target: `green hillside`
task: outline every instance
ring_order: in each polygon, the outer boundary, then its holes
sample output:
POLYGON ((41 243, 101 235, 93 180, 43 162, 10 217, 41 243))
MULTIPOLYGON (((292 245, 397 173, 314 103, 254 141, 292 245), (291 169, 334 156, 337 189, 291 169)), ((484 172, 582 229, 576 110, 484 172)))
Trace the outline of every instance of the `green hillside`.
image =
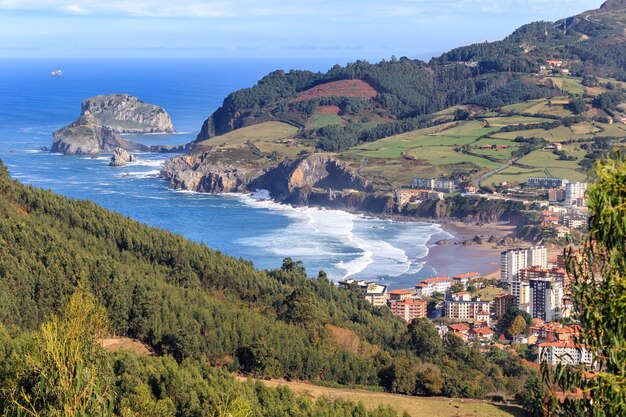
POLYGON ((553 22, 535 22, 521 27, 503 40, 455 48, 428 63, 403 57, 374 63, 359 61, 342 66, 337 65, 324 73, 297 71, 270 73, 252 87, 233 92, 204 124, 194 152, 202 152, 210 147, 229 148, 234 156, 230 162, 236 166, 238 150, 245 154, 243 142, 256 125, 262 138, 253 141, 272 144, 257 152, 261 167, 274 167, 286 160, 293 160, 311 152, 328 152, 350 165, 373 184, 379 192, 409 185, 413 177, 426 175, 445 176, 466 184, 482 185, 488 189, 502 182, 519 183, 533 175, 565 176, 571 180, 585 180, 590 161, 597 157, 597 150, 586 145, 597 139, 608 139, 611 146, 621 146, 626 130, 621 121, 625 118, 626 44, 626 7, 623 2, 611 0, 598 9, 553 22), (292 128, 286 141, 283 134, 267 135, 266 127, 279 121, 292 128), (563 142, 565 154, 538 151, 549 142, 563 142), (535 141, 531 146, 519 138, 535 141), (527 163, 536 156, 538 163, 527 163))
MULTIPOLYGON (((5 168, 0 172, 0 245, 3 255, 0 259, 0 327, 2 334, 18 336, 34 330, 62 306, 79 285, 87 289, 106 310, 114 334, 135 338, 146 344, 158 355, 167 356, 198 370, 213 366, 254 376, 291 378, 352 386, 360 384, 405 394, 430 394, 479 398, 496 391, 512 397, 521 391, 529 371, 519 365, 518 359, 496 350, 486 355, 451 336, 441 340, 430 323, 425 321, 409 327, 385 308, 374 308, 351 292, 338 290, 321 271, 317 278, 308 278, 301 264, 287 259, 280 268, 272 271, 256 271, 250 262, 229 257, 176 235, 144 225, 84 201, 70 201, 49 191, 23 186, 10 178, 5 168), (425 369, 436 378, 437 384, 421 385, 419 375, 425 369)), ((0 352, 10 355, 11 348, 0 352)))

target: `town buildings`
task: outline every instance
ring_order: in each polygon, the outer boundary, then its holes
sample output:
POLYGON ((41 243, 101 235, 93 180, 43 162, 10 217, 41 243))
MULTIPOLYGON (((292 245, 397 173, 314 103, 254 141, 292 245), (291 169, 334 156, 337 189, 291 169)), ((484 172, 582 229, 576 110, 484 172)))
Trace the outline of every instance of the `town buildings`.
POLYGON ((388 299, 391 301, 400 301, 412 298, 415 293, 413 290, 407 289, 393 289, 395 290, 390 290, 388 293, 388 299))
POLYGON ((413 188, 425 190, 433 190, 448 193, 455 191, 456 187, 456 183, 452 180, 443 179, 439 178, 423 178, 419 177, 413 179, 413 188))
POLYGON ((389 306, 392 313, 397 316, 402 318, 408 323, 409 323, 418 318, 423 318, 427 317, 427 301, 422 299, 403 299, 405 300, 390 302, 389 306))
POLYGON ((585 345, 578 345, 573 341, 568 341, 547 342, 539 344, 539 352, 538 359, 550 365, 556 365, 560 364, 576 366, 581 365, 589 367, 593 367, 594 359, 590 350, 585 345))
POLYGON ((480 274, 477 272, 468 272, 470 273, 466 273, 453 276, 453 284, 458 284, 462 285, 465 290, 470 280, 472 280, 480 278, 480 274))
POLYGON ((565 186, 568 182, 567 180, 562 178, 542 177, 530 177, 525 184, 526 188, 559 188, 565 186))
POLYGON ((440 293, 444 293, 451 287, 453 280, 449 277, 435 277, 426 279, 419 283, 415 286, 416 296, 430 296, 436 292, 440 293))
POLYGON ((480 297, 472 297, 466 292, 459 292, 448 296, 444 303, 444 316, 448 318, 464 320, 484 320, 485 318, 489 319, 490 302, 486 301, 481 301, 480 297))
POLYGON ((387 285, 373 282, 368 282, 361 280, 347 279, 338 283, 339 288, 344 289, 357 291, 360 297, 377 307, 385 306, 387 302, 387 285))
POLYGON ((561 312, 563 297, 563 282, 549 277, 535 278, 529 280, 530 293, 531 317, 538 318, 549 322, 561 319, 561 312))
POLYGON ((394 200, 396 204, 400 207, 406 206, 408 204, 413 202, 417 202, 427 200, 442 200, 444 197, 443 193, 439 191, 418 189, 403 189, 399 190, 396 190, 394 194, 394 200))
POLYGON ((501 274, 500 279, 501 283, 509 284, 518 279, 518 274, 520 270, 533 266, 539 266, 543 268, 547 268, 547 249, 543 246, 535 246, 527 248, 517 248, 501 252, 501 274))
POLYGON ((564 204, 567 206, 576 206, 581 207, 585 205, 585 194, 588 187, 588 183, 582 182, 573 182, 565 184, 565 195, 564 204))
POLYGON ((516 305, 517 297, 512 294, 503 294, 501 295, 495 296, 491 306, 491 310, 496 320, 497 320, 504 316, 508 310, 516 305))

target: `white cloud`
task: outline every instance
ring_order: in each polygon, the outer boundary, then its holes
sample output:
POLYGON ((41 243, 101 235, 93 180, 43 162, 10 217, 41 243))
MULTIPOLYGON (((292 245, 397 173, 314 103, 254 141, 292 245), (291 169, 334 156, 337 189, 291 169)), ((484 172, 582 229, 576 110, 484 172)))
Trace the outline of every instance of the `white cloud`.
POLYGON ((77 14, 86 14, 87 10, 81 6, 77 4, 72 4, 64 6, 64 10, 65 10, 70 13, 77 14))

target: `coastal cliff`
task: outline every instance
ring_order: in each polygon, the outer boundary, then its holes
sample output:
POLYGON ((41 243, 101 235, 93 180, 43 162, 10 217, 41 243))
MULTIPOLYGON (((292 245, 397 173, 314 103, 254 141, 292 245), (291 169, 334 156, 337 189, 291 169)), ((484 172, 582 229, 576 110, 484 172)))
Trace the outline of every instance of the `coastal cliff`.
POLYGON ((130 152, 146 152, 150 151, 163 152, 171 151, 178 148, 161 146, 153 147, 144 145, 124 139, 119 134, 128 133, 140 134, 151 133, 170 133, 174 131, 170 117, 161 107, 143 102, 135 97, 124 94, 115 94, 104 96, 98 96, 84 100, 82 104, 81 114, 76 121, 54 132, 51 152, 58 152, 66 154, 97 154, 101 152, 113 152, 117 147, 130 152))
POLYGON ((356 211, 364 211, 374 213, 393 213, 393 197, 387 193, 377 193, 367 181, 357 173, 341 162, 326 154, 314 154, 283 162, 268 168, 260 168, 246 158, 240 149, 236 162, 228 156, 232 150, 215 148, 204 152, 174 157, 167 161, 161 172, 161 177, 169 181, 170 188, 210 193, 251 192, 262 189, 269 191, 272 198, 280 202, 297 205, 319 206, 356 211))

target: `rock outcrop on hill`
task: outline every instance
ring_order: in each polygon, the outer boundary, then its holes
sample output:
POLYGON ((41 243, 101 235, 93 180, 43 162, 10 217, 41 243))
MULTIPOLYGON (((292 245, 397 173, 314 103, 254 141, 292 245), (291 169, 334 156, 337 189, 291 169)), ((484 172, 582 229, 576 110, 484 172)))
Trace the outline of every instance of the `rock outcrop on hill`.
POLYGON ((124 166, 128 163, 137 161, 136 157, 124 149, 117 147, 114 151, 109 164, 111 166, 124 166))
POLYGON ((144 152, 151 151, 163 152, 168 151, 170 147, 151 147, 124 139, 118 134, 125 133, 143 134, 148 133, 170 133, 174 131, 170 117, 161 107, 144 103, 135 97, 124 94, 115 94, 104 96, 98 96, 84 100, 80 117, 69 125, 54 132, 51 152, 58 152, 66 154, 97 154, 101 152, 113 152, 117 147, 130 152, 140 151, 144 152))

